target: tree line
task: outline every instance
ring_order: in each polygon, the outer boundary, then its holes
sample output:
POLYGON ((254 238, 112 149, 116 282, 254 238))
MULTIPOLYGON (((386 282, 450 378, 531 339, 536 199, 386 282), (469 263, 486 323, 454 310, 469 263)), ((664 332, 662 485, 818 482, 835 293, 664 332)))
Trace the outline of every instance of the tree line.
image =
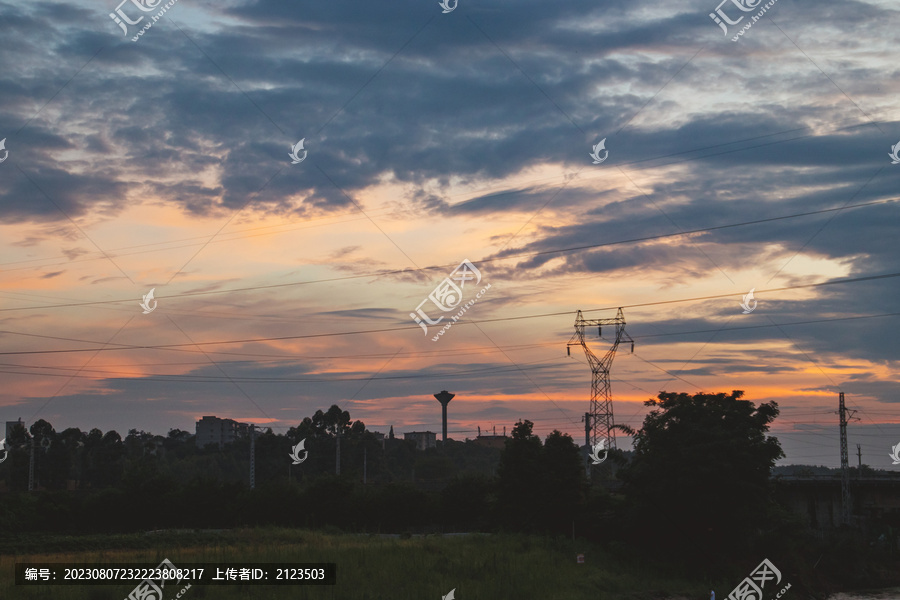
POLYGON ((767 433, 780 412, 775 402, 754 405, 737 392, 712 394, 663 393, 645 403, 652 408, 639 430, 618 427, 635 438, 634 452, 609 451, 608 459, 586 478, 582 450, 569 435, 554 431, 541 440, 528 419, 517 422, 501 450, 472 442, 450 441, 420 452, 412 441, 387 436, 382 440, 337 406, 315 413, 281 435, 266 429, 255 436, 255 490, 249 487, 250 438, 242 436, 224 447, 197 448, 194 435, 174 428, 164 436, 131 429, 124 439, 115 431, 66 429, 58 434, 49 422, 37 421, 27 430, 18 426, 9 436, 10 456, 0 467, 6 492, 0 495, 0 532, 124 532, 171 528, 227 528, 245 526, 335 527, 347 531, 392 533, 474 531, 508 531, 584 537, 660 554, 690 551, 691 558, 711 564, 735 554, 757 557, 773 547, 792 548, 812 539, 796 517, 777 502, 771 472, 783 452, 777 439, 767 433), (291 448, 303 439, 309 456, 299 465, 292 465, 291 448), (37 493, 27 493, 32 447, 37 493), (337 444, 340 448, 340 475, 336 474, 337 444))

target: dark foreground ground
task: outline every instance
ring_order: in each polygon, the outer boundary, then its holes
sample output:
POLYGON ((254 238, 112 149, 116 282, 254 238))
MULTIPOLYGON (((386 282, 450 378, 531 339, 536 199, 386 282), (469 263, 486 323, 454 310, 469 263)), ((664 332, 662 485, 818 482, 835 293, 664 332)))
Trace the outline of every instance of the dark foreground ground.
MULTIPOLYGON (((223 599, 245 599, 439 600, 455 588, 455 600, 537 599, 548 600, 646 600, 668 598, 674 600, 708 600, 710 588, 723 600, 739 581, 734 576, 685 571, 653 561, 625 557, 624 553, 571 539, 518 535, 448 535, 406 536, 334 534, 292 529, 249 529, 245 530, 165 531, 126 535, 56 536, 29 536, 6 540, 0 559, 0 598, 63 600, 125 600, 136 584, 77 586, 15 586, 12 568, 15 562, 78 562, 98 565, 129 562, 155 566, 167 558, 177 566, 183 563, 273 563, 332 562, 337 564, 337 583, 333 586, 255 586, 236 584, 220 585, 166 586, 164 600, 223 599), (576 562, 578 552, 586 555, 583 565, 576 562)), ((825 596, 803 585, 804 577, 784 573, 785 582, 793 583, 783 600, 825 596)), ((764 600, 771 600, 779 590, 765 588, 764 600)), ((866 587, 884 587, 881 580, 866 587)))

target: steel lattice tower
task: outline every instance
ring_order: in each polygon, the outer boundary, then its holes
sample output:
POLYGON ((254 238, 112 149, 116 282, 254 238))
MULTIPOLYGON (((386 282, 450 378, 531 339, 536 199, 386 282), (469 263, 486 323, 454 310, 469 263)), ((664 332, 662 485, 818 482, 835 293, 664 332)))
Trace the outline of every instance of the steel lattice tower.
POLYGON ((593 447, 603 436, 608 440, 608 449, 616 448, 611 389, 609 373, 618 346, 622 341, 631 342, 632 353, 634 348, 634 341, 625 331, 625 321, 622 308, 619 308, 615 318, 601 319, 584 319, 581 310, 577 311, 575 323, 575 332, 567 345, 567 353, 571 355, 571 345, 581 345, 592 371, 592 385, 590 411, 585 415, 586 423, 586 431, 590 427, 589 445, 593 447), (615 325, 615 338, 611 347, 601 359, 592 352, 585 341, 585 327, 598 326, 598 337, 602 335, 603 325, 615 325))
POLYGON ((852 418, 855 411, 848 411, 845 405, 844 392, 839 392, 839 401, 840 433, 841 459, 842 487, 842 523, 849 525, 852 519, 852 504, 849 486, 849 463, 847 443, 847 426, 848 418, 852 418), (849 417, 846 413, 850 413, 849 417))

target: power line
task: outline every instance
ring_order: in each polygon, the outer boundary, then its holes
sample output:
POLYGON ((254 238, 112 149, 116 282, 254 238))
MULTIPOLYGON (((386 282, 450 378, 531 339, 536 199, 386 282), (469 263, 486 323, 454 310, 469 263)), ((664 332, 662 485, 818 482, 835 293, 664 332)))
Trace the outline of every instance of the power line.
MULTIPOLYGON (((803 127, 745 138, 734 141, 681 151, 644 159, 640 159, 620 164, 621 168, 672 157, 747 142, 783 134, 793 133, 809 129, 809 127, 803 127)), ((239 230, 226 236, 233 236, 226 239, 216 239, 209 243, 220 243, 264 235, 273 235, 297 230, 363 220, 368 220, 363 216, 330 223, 296 227, 268 234, 234 235, 243 231, 253 231, 287 226, 287 224, 270 225, 239 230)), ((681 162, 686 162, 746 150, 813 137, 812 135, 799 136, 755 146, 750 146, 697 157, 689 158, 681 162)), ((140 248, 145 248, 180 242, 188 242, 194 240, 206 240, 209 236, 194 236, 192 237, 115 248, 111 248, 110 252, 140 248)), ((38 265, 42 267, 69 265, 80 262, 89 262, 101 260, 106 260, 106 256, 102 256, 80 258, 61 262, 38 265)), ((129 253, 118 254, 115 256, 125 256, 190 247, 204 244, 199 241, 197 243, 129 253)), ((53 259, 44 258, 0 263, 1 266, 31 263, 53 259)), ((353 214, 352 210, 344 214, 307 219, 303 222, 335 219, 353 214)), ((848 126, 836 128, 827 133, 834 133, 855 128, 868 126, 868 124, 855 123, 848 126)), ((490 193, 495 190, 508 190, 507 186, 502 188, 487 188, 474 192, 474 195, 490 193)), ((531 183, 555 180, 562 176, 556 176, 529 180, 523 183, 531 183)), ((584 177, 578 181, 588 181, 605 178, 606 174, 584 177)), ((449 197, 462 196, 473 196, 472 191, 461 194, 452 195, 449 197)), ((31 267, 6 268, 5 271, 26 269, 31 267)), ((386 209, 373 209, 370 213, 386 212, 386 209)), ((679 163, 673 162, 653 167, 666 166, 679 163)), ((853 208, 862 205, 852 205, 845 208, 853 208)))
MULTIPOLYGON (((893 313, 885 313, 873 315, 861 315, 849 317, 837 317, 833 318, 781 323, 770 325, 759 325, 734 327, 720 330, 723 331, 733 331, 753 329, 761 329, 782 326, 789 326, 841 321, 896 316, 900 315, 900 311, 893 313)), ((638 339, 644 339, 652 337, 659 337, 705 333, 718 330, 707 329, 682 332, 677 332, 657 334, 650 334, 642 336, 634 336, 638 339)))
MULTIPOLYGON (((0 371, 1 373, 48 377, 68 377, 98 380, 133 380, 138 377, 143 381, 154 381, 195 383, 219 383, 223 382, 268 383, 300 382, 317 383, 418 379, 438 379, 452 376, 502 372, 518 370, 514 365, 440 373, 431 373, 412 375, 395 375, 379 377, 368 376, 323 378, 305 377, 276 377, 223 376, 163 374, 129 373, 102 371, 95 369, 80 369, 45 366, 24 368, 66 371, 105 373, 111 373, 111 376, 70 375, 63 373, 27 372, 7 370, 0 371)), ((562 355, 547 359, 543 359, 522 363, 529 365, 538 365, 532 368, 544 368, 537 364, 562 359, 562 355)))
MULTIPOLYGON (((387 328, 324 333, 201 342, 194 344, 172 344, 142 345, 110 344, 115 347, 102 349, 106 351, 120 349, 172 349, 195 345, 220 345, 344 336, 420 329, 416 324, 387 328)), ((840 317, 764 325, 744 326, 722 329, 722 331, 730 331, 842 321, 896 316, 900 313, 881 313, 883 314, 840 317)), ((757 293, 764 293, 885 279, 900 276, 900 272, 871 276, 836 280, 761 290, 757 293)), ((460 321, 456 325, 467 325, 567 315, 572 315, 572 310, 562 312, 542 313, 512 317, 502 317, 491 319, 460 321)), ((685 302, 732 297, 737 294, 731 293, 673 300, 624 305, 620 308, 630 308, 654 306, 685 302)), ((102 344, 96 341, 18 332, 0 329, 0 333, 30 337, 95 344, 102 344)), ((79 349, 1 352, 0 355, 45 354, 83 352, 97 350, 93 348, 79 349)), ((705 333, 717 330, 706 329, 684 332, 638 335, 636 339, 705 333)), ((620 307, 604 307, 584 310, 581 312, 592 312, 613 310, 620 307)))
MULTIPOLYGON (((561 254, 603 247, 671 238, 744 226, 753 225, 807 216, 895 202, 895 198, 782 216, 671 233, 640 237, 623 240, 526 253, 522 253, 483 258, 477 261, 479 264, 517 258, 527 258, 552 254, 561 254)), ((455 263, 416 268, 408 268, 286 283, 192 292, 186 292, 165 298, 182 298, 281 288, 320 283, 324 283, 411 273, 455 267, 455 263)), ((35 306, 1 308, 0 312, 101 305, 135 302, 134 298, 125 299, 81 302, 35 306)))
MULTIPOLYGON (((294 223, 285 223, 240 229, 232 233, 218 236, 223 239, 212 240, 211 244, 215 244, 256 237, 286 233, 294 231, 367 220, 365 217, 355 217, 326 223, 298 226, 294 223), (255 233, 244 235, 235 235, 238 233, 286 227, 291 228, 265 233, 255 233)), ((167 246, 171 244, 209 239, 208 235, 174 239, 157 242, 112 248, 108 251, 117 257, 128 256, 186 248, 202 245, 203 241, 175 246, 167 246), (120 252, 124 250, 140 249, 147 248, 147 250, 141 250, 133 252, 120 252)), ((90 262, 105 260, 105 256, 94 256, 72 259, 61 262, 10 268, 4 268, 4 272, 37 268, 75 264, 81 262, 90 262)), ((0 263, 0 267, 7 267, 11 265, 21 265, 49 260, 66 258, 62 255, 58 256, 7 262, 0 263)), ((311 221, 332 220, 348 215, 342 214, 332 216, 307 219, 303 223, 311 221)), ((386 213, 386 209, 376 210, 372 213, 386 213)))
MULTIPOLYGON (((295 362, 299 360, 330 360, 339 359, 379 358, 392 357, 390 353, 351 354, 333 355, 309 355, 287 354, 276 355, 272 354, 231 352, 215 351, 210 350, 206 353, 238 356, 265 357, 261 359, 247 360, 232 360, 222 364, 237 365, 244 363, 255 364, 273 362, 295 362)), ((499 351, 496 347, 484 346, 467 349, 452 350, 418 351, 397 352, 400 357, 458 356, 481 355, 486 353, 499 351)), ((116 368, 127 367, 209 365, 209 361, 180 361, 176 362, 148 362, 126 363, 94 364, 95 367, 112 367, 116 368)), ((508 345, 499 346, 508 350, 523 350, 553 346, 558 347, 559 343, 555 341, 536 344, 508 345)), ((0 366, 9 366, 23 368, 32 368, 45 367, 42 365, 27 365, 11 363, 0 363, 0 366)), ((199 351, 186 349, 178 350, 172 349, 175 351, 199 353, 199 351)))
MULTIPOLYGON (((803 127, 769 133, 733 141, 680 151, 649 158, 636 159, 629 162, 620 163, 620 167, 633 167, 639 164, 701 151, 743 143, 785 134, 789 134, 811 129, 808 125, 803 127)), ((497 197, 506 193, 514 193, 519 190, 509 191, 509 185, 501 187, 497 186, 484 188, 471 192, 444 195, 448 198, 466 197, 473 198, 489 194, 491 192, 499 192, 490 195, 497 197)), ((861 124, 853 120, 851 125, 837 127, 833 129, 808 135, 794 137, 774 142, 779 143, 789 142, 812 137, 819 137, 857 128, 869 126, 865 123, 861 124)), ((560 175, 523 180, 515 180, 510 184, 522 188, 530 184, 536 184, 564 179, 568 174, 564 173, 560 175)), ((689 158, 681 162, 687 162, 704 158, 712 157, 744 150, 750 150, 774 144, 772 142, 760 145, 728 150, 720 153, 689 158)), ((589 181, 608 178, 608 173, 602 172, 597 175, 582 177, 577 181, 589 181)), ((681 163, 672 162, 647 168, 664 167, 681 163)))

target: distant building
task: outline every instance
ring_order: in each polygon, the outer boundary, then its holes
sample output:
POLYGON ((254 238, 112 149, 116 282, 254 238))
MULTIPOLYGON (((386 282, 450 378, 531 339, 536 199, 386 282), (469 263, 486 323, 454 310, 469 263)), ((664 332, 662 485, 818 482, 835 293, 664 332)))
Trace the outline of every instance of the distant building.
POLYGON ((231 419, 221 419, 214 416, 203 416, 200 420, 196 422, 196 444, 198 448, 203 448, 209 444, 216 444, 221 449, 226 444, 234 441, 240 437, 249 436, 249 424, 237 422, 231 419))
POLYGON ((27 429, 26 425, 20 417, 17 421, 7 421, 5 429, 5 438, 10 438, 14 427, 17 425, 21 425, 27 429))
MULTIPOLYGON (((841 518, 842 493, 840 479, 822 478, 805 478, 789 476, 775 478, 775 494, 781 504, 790 510, 810 527, 818 531, 834 530, 842 527, 841 518)), ((852 518, 855 527, 859 527, 870 531, 885 531, 900 518, 900 479, 868 477, 857 479, 855 475, 851 481, 854 508, 852 518)))
POLYGON ((424 450, 428 448, 436 448, 436 434, 433 432, 427 431, 425 432, 410 432, 404 433, 404 439, 409 440, 411 439, 415 441, 417 450, 424 450))
POLYGON ((474 441, 475 444, 482 446, 501 449, 501 450, 505 448, 505 443, 507 439, 506 432, 506 427, 504 426, 502 435, 497 435, 496 430, 496 426, 493 427, 493 435, 482 435, 480 426, 478 426, 478 434, 474 441))
POLYGON ((473 443, 482 446, 501 449, 505 449, 505 443, 508 438, 504 435, 479 435, 474 439, 473 443))

